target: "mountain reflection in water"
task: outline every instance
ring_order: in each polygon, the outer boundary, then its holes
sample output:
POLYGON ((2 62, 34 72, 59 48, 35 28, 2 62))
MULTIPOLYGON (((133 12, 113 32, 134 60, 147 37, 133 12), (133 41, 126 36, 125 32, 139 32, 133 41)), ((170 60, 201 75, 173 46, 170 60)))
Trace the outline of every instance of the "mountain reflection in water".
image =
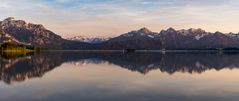
POLYGON ((42 77, 46 73, 58 67, 64 63, 71 63, 76 64, 80 66, 84 64, 98 64, 107 63, 117 65, 123 68, 131 71, 135 71, 145 75, 149 72, 153 70, 160 70, 161 72, 165 72, 169 74, 174 74, 175 72, 190 73, 190 74, 195 73, 202 73, 206 71, 211 69, 220 70, 226 68, 231 69, 239 67, 239 54, 235 53, 192 53, 168 53, 164 54, 158 53, 129 53, 129 54, 117 52, 45 52, 38 54, 27 54, 23 56, 19 56, 17 57, 1 54, 0 64, 1 66, 0 70, 1 80, 10 85, 13 82, 18 82, 23 81, 28 78, 29 79, 37 77, 42 77))

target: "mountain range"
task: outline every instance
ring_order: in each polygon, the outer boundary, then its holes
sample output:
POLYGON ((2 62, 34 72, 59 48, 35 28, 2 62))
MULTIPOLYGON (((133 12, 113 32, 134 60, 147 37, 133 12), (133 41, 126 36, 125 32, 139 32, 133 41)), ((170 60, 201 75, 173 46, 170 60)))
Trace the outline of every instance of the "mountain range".
POLYGON ((53 49, 65 49, 94 50, 94 49, 101 50, 115 50, 130 49, 149 50, 170 49, 174 50, 179 49, 205 49, 228 48, 239 48, 239 33, 225 33, 217 32, 213 33, 200 29, 193 29, 193 28, 185 30, 185 29, 180 30, 176 30, 172 28, 168 28, 167 30, 163 30, 159 32, 153 32, 146 28, 142 28, 138 30, 131 31, 122 35, 110 38, 92 38, 82 37, 78 36, 73 38, 65 39, 51 31, 47 29, 41 24, 36 24, 28 23, 23 20, 16 20, 12 17, 10 17, 0 22, 0 43, 8 42, 9 41, 16 43, 36 46, 37 47, 53 49))
POLYGON ((104 42, 109 40, 110 38, 111 37, 106 38, 100 37, 93 37, 79 36, 74 36, 76 37, 68 38, 66 39, 69 40, 83 42, 95 44, 104 42))

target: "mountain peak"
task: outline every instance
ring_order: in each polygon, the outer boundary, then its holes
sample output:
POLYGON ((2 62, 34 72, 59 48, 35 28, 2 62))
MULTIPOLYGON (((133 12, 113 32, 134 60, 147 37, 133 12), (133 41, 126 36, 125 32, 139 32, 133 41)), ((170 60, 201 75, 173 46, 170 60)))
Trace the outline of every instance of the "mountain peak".
POLYGON ((23 20, 15 20, 14 17, 9 17, 2 21, 0 21, 0 34, 1 32, 0 39, 0 43, 2 43, 10 40, 11 41, 15 43, 28 44, 30 44, 39 47, 57 47, 61 45, 61 41, 65 41, 58 35, 57 35, 49 30, 45 29, 42 24, 36 24, 28 23, 23 20), (48 46, 51 45, 53 46, 48 46))
POLYGON ((19 27, 23 28, 26 27, 27 23, 25 21, 21 20, 15 20, 15 18, 13 17, 9 17, 7 18, 1 22, 1 25, 3 29, 6 29, 10 27, 18 27, 21 28, 19 27))
POLYGON ((149 28, 144 27, 140 29, 139 28, 138 32, 149 33, 153 32, 148 29, 149 28))
POLYGON ((177 31, 173 28, 171 27, 167 29, 166 32, 173 33, 171 32, 175 32, 177 31))
POLYGON ((16 19, 13 17, 9 17, 3 20, 6 21, 11 21, 16 19))
POLYGON ((17 20, 13 17, 9 17, 7 18, 1 22, 0 21, 1 26, 2 26, 4 27, 1 27, 6 29, 10 27, 23 28, 31 29, 35 29, 39 30, 40 29, 45 30, 45 27, 43 25, 39 24, 27 23, 26 21, 22 20, 17 20))
POLYGON ((188 30, 191 32, 206 32, 200 28, 197 29, 191 28, 188 30))
POLYGON ((177 31, 173 28, 171 26, 170 28, 166 29, 170 31, 171 30, 177 31))

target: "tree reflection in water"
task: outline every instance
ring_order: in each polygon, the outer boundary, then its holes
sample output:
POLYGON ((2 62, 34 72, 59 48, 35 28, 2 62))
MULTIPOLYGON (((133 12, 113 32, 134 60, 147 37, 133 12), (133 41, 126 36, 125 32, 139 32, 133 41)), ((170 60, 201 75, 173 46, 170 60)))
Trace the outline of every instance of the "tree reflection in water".
POLYGON ((158 53, 149 53, 145 52, 139 53, 131 53, 127 54, 118 52, 44 52, 39 54, 31 53, 22 55, 6 54, 1 54, 0 65, 1 66, 0 70, 1 80, 8 84, 12 84, 14 82, 18 82, 23 81, 28 78, 29 79, 36 77, 42 77, 46 73, 50 71, 64 63, 71 63, 80 65, 83 64, 95 64, 108 63, 117 65, 120 67, 127 69, 131 71, 135 71, 141 73, 145 75, 149 72, 153 70, 160 70, 161 72, 165 72, 169 74, 174 74, 175 72, 188 73, 202 73, 206 71, 211 69, 220 70, 226 68, 231 69, 239 67, 239 54, 235 53, 202 53, 198 52, 198 53, 194 52, 182 53, 168 53, 164 54, 158 53))

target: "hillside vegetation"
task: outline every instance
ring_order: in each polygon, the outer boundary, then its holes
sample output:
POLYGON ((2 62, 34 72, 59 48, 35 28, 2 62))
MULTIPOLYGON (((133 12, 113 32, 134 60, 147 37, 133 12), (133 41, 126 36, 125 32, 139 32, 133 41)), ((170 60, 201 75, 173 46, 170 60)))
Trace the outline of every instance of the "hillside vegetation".
POLYGON ((13 52, 24 53, 33 52, 37 50, 38 49, 32 46, 29 46, 21 44, 18 44, 10 42, 5 42, 7 43, 0 44, 0 52, 2 53, 9 52, 13 52))

